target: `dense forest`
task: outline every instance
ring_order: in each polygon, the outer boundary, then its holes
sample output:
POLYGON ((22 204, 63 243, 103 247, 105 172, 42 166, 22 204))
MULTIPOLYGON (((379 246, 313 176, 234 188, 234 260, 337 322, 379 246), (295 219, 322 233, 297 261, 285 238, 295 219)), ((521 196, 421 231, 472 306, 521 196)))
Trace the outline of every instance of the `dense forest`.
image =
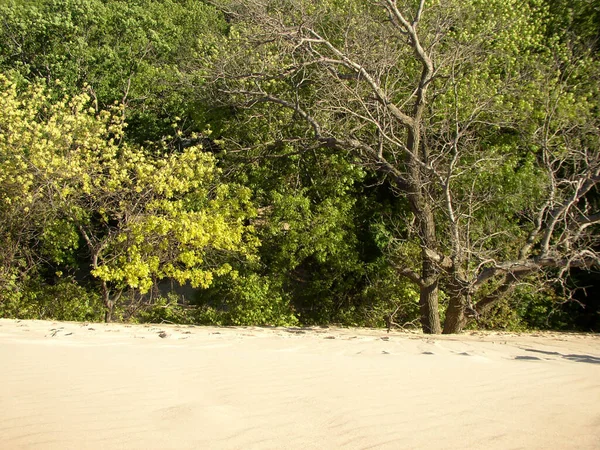
POLYGON ((243 0, 0 0, 0 317, 136 321, 232 325, 328 325, 419 327, 426 333, 455 333, 467 328, 600 330, 600 10, 597 0, 243 0))

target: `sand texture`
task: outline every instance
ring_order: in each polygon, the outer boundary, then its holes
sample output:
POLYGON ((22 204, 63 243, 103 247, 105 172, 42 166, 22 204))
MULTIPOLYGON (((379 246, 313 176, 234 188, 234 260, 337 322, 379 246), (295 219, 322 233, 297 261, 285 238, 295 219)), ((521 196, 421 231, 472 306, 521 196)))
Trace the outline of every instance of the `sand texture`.
POLYGON ((600 449, 600 336, 594 335, 548 333, 527 335, 483 333, 430 337, 416 334, 363 329, 223 328, 158 325, 88 324, 39 321, 1 320, 0 325, 0 449, 471 449, 600 449))

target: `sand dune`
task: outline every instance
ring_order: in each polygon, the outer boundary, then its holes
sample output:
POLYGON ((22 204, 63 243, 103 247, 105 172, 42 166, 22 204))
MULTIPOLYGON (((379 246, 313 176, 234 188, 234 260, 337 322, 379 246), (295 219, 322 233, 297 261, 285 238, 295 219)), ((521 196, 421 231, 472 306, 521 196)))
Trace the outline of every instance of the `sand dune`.
POLYGON ((429 337, 417 334, 358 329, 213 328, 159 325, 143 326, 0 320, 0 449, 571 449, 600 449, 600 336, 550 333, 526 335, 492 333, 429 337))

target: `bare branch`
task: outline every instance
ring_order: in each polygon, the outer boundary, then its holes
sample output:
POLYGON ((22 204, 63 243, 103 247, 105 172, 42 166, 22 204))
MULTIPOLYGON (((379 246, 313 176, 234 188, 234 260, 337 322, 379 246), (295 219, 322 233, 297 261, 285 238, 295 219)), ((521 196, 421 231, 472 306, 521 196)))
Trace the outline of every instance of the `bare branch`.
POLYGON ((426 0, 420 0, 420 2, 416 15, 412 24, 413 28, 417 29, 416 28, 421 18, 426 0))

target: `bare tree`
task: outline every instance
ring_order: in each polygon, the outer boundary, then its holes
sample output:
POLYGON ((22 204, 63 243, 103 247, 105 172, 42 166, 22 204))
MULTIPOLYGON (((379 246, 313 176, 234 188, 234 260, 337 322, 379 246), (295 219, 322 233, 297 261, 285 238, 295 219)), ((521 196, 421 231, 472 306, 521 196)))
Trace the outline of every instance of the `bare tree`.
POLYGON ((440 287, 450 296, 443 329, 446 334, 460 331, 470 319, 485 312, 526 277, 545 272, 560 280, 571 267, 591 267, 599 263, 594 227, 600 220, 600 210, 588 197, 600 180, 599 128, 588 99, 597 94, 597 85, 590 81, 583 89, 581 78, 564 55, 558 60, 536 24, 544 14, 520 3, 494 2, 484 11, 471 2, 348 1, 345 9, 326 2, 299 1, 235 0, 220 4, 236 26, 226 55, 214 66, 214 86, 225 102, 251 107, 267 103, 289 110, 307 127, 302 138, 319 146, 351 153, 357 162, 387 178, 397 192, 409 201, 411 226, 407 234, 395 236, 395 243, 418 245, 418 262, 408 252, 396 251, 390 256, 399 273, 419 286, 422 328, 427 333, 442 332, 438 301, 440 287))

